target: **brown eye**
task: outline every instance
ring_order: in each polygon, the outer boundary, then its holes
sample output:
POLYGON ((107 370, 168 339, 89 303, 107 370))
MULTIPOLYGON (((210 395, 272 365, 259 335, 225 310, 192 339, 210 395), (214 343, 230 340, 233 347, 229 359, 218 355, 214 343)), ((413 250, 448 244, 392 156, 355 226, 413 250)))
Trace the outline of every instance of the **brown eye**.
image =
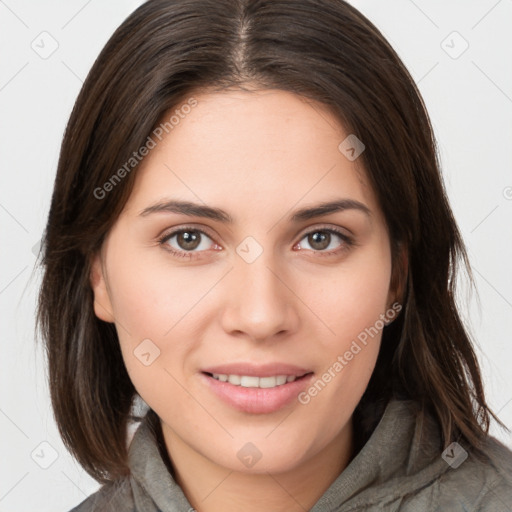
POLYGON ((161 245, 165 246, 167 250, 176 255, 185 256, 192 256, 212 248, 217 244, 205 233, 202 230, 190 228, 183 228, 164 235, 159 241, 161 245))
POLYGON ((308 249, 314 252, 321 253, 325 253, 325 255, 334 255, 353 246, 353 241, 350 237, 334 228, 318 229, 305 234, 299 243, 300 249, 308 249))
POLYGON ((180 248, 184 250, 192 250, 198 247, 201 240, 201 235, 196 232, 190 231, 183 231, 177 234, 176 241, 180 248))
POLYGON ((329 246, 331 239, 331 234, 327 232, 323 231, 318 231, 308 235, 308 242, 313 249, 318 250, 323 250, 329 246))

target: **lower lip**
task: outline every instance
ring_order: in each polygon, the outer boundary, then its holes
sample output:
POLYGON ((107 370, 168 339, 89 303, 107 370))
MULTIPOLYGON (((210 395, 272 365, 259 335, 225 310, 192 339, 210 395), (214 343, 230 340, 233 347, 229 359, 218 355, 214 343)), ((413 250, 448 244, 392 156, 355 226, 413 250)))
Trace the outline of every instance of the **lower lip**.
POLYGON ((254 414, 266 414, 275 412, 279 410, 297 399, 299 394, 308 386, 313 376, 313 372, 304 376, 294 381, 272 388, 247 388, 220 381, 202 372, 201 376, 210 389, 227 404, 243 412, 254 414))

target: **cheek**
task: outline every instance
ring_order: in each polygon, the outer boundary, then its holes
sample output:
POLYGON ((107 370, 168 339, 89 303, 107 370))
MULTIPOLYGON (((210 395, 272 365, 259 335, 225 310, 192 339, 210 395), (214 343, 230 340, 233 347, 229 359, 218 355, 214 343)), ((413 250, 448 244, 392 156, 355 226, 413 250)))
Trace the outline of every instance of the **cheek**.
POLYGON ((346 421, 345 413, 354 409, 359 401, 372 375, 378 355, 388 301, 391 272, 391 257, 384 242, 374 250, 364 253, 340 266, 338 271, 316 280, 316 288, 312 283, 301 290, 306 302, 322 321, 322 336, 316 336, 318 360, 322 369, 317 376, 317 380, 303 398, 303 404, 309 403, 315 408, 335 411, 342 416, 340 422, 346 421))
POLYGON ((361 333, 378 323, 378 327, 383 328, 381 317, 387 310, 391 275, 391 258, 388 246, 384 241, 380 244, 376 244, 372 250, 363 251, 349 258, 334 271, 333 269, 302 287, 301 293, 306 298, 304 302, 309 305, 328 328, 327 335, 321 338, 325 341, 325 347, 330 353, 334 349, 341 350, 361 333))
POLYGON ((197 268, 178 267, 168 264, 156 248, 145 249, 121 256, 122 250, 116 251, 112 250, 109 268, 110 293, 113 312, 117 323, 124 328, 125 334, 129 333, 132 342, 146 338, 154 338, 160 340, 166 337, 199 304, 202 298, 220 277, 220 272, 197 268))
POLYGON ((164 370, 174 372, 173 367, 181 361, 185 360, 188 353, 194 349, 200 337, 194 336, 189 321, 202 298, 219 278, 210 274, 202 276, 200 271, 188 269, 178 269, 153 261, 145 255, 145 251, 126 253, 121 257, 121 246, 118 251, 112 250, 110 256, 108 280, 110 284, 111 302, 123 357, 128 372, 139 393, 144 396, 143 389, 148 386, 154 388, 157 379, 169 380, 170 376, 164 370), (188 326, 188 336, 179 335, 188 326))

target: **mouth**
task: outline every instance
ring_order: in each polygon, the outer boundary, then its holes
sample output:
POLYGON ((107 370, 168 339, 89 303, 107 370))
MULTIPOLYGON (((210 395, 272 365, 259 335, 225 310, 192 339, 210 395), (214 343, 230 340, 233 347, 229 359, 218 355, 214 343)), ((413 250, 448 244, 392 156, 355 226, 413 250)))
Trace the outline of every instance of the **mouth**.
POLYGON ((298 376, 296 375, 289 375, 261 376, 216 373, 202 372, 206 375, 221 382, 227 382, 232 385, 247 388, 251 388, 270 389, 282 386, 288 383, 297 381, 313 373, 311 371, 298 376))
POLYGON ((201 371, 199 375, 208 392, 228 406, 244 413, 257 414, 268 414, 276 412, 287 406, 291 406, 294 402, 299 403, 298 398, 299 394, 307 388, 314 376, 314 372, 294 367, 278 368, 274 365, 260 368, 244 366, 242 370, 238 364, 236 369, 227 368, 222 371, 201 371))

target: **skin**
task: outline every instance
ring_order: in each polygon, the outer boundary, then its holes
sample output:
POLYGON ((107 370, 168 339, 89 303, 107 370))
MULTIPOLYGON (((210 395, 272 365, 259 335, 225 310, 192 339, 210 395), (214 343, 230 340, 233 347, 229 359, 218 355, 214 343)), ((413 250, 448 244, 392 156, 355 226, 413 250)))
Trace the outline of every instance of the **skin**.
POLYGON ((229 362, 284 362, 311 369, 319 379, 365 328, 373 325, 395 302, 396 292, 391 287, 391 254, 388 230, 374 193, 358 160, 350 161, 337 147, 349 135, 326 107, 281 90, 234 91, 194 94, 199 104, 147 155, 138 170, 133 192, 94 260, 91 277, 97 317, 115 323, 127 370, 139 394, 160 417, 167 450, 178 481, 195 510, 203 511, 308 511, 349 463, 353 454, 352 415, 368 383, 376 363, 380 342, 380 332, 306 405, 296 402, 267 415, 242 412, 224 403, 205 386, 199 376, 202 368, 229 362), (140 215, 145 208, 168 199, 179 199, 222 208, 234 218, 232 226, 210 219, 168 212, 140 215), (295 210, 342 198, 361 202, 370 214, 352 208, 293 224, 289 218, 295 210), (173 256, 165 247, 186 252, 176 236, 161 244, 158 236, 183 227, 205 230, 200 246, 192 250, 193 258, 173 256), (133 353, 143 339, 150 339, 161 352, 150 366, 145 366, 133 353), (250 264, 235 251, 248 235, 255 239, 264 252, 250 264), (333 234, 326 249, 306 235, 335 227, 354 240, 353 246, 333 234), (249 441, 263 454, 252 468, 244 467, 236 453, 249 441))

